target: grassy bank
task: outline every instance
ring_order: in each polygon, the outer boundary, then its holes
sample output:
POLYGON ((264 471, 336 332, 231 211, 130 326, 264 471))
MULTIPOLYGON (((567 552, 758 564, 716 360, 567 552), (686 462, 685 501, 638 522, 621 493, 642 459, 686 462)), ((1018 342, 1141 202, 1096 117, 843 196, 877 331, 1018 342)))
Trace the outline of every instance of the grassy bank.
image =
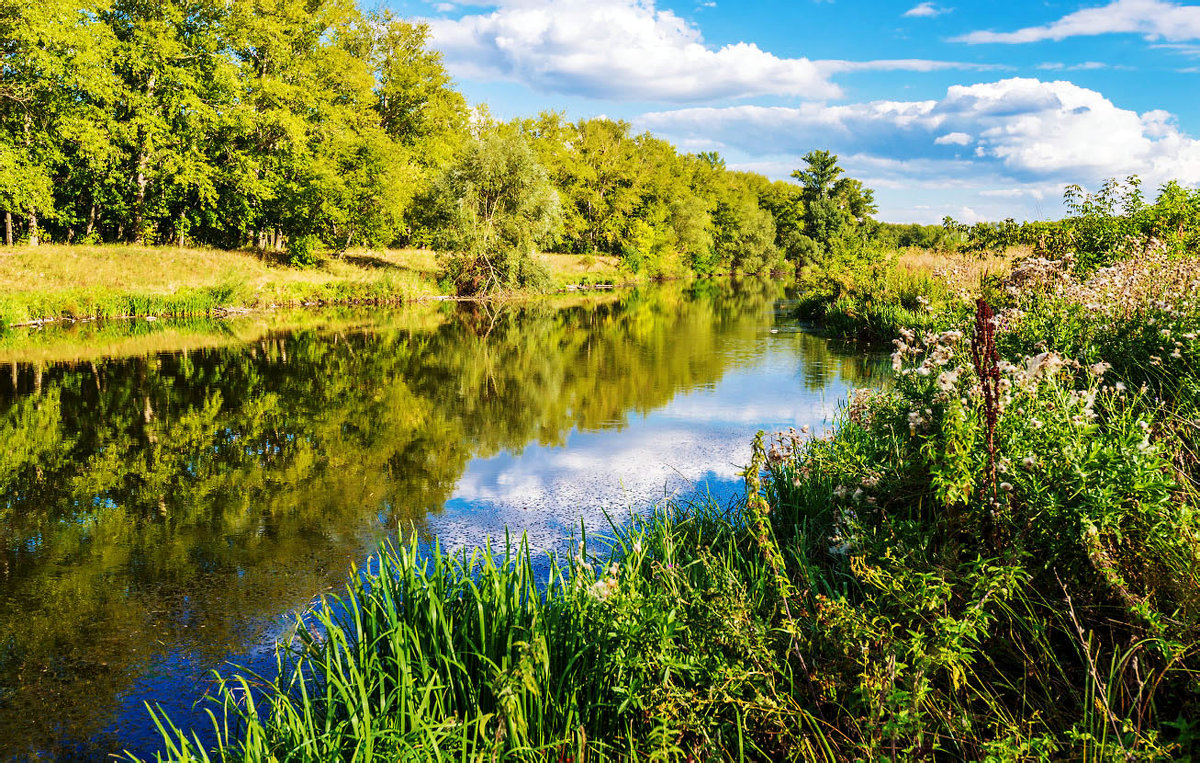
MULTIPOLYGON (((0 251, 0 327, 46 320, 140 316, 199 316, 225 311, 321 304, 397 303, 438 295, 438 266, 434 253, 422 250, 354 251, 313 268, 301 269, 282 265, 275 257, 246 252, 162 247, 45 245, 0 251)), ((550 254, 541 256, 550 268, 555 287, 624 281, 612 258, 591 258, 550 254)))
POLYGON ((939 330, 962 323, 968 318, 981 284, 1005 277, 1013 261, 1029 253, 1023 249, 1011 249, 1003 254, 982 257, 966 254, 909 249, 831 269, 811 270, 802 274, 799 287, 803 295, 798 309, 800 317, 814 321, 823 332, 840 338, 869 342, 892 341, 904 327, 920 331, 939 330))
POLYGON ((1200 307, 1190 298, 1200 284, 1200 261, 1150 255, 1085 275, 1045 261, 1024 261, 991 287, 998 314, 924 310, 951 327, 919 334, 898 323, 894 382, 887 391, 859 392, 844 406, 835 432, 821 439, 793 431, 756 446, 743 505, 679 507, 622 526, 608 545, 591 540, 558 559, 542 587, 523 548, 498 556, 420 558, 411 547, 385 550, 377 567, 315 613, 280 650, 279 679, 231 676, 223 681, 212 717, 220 748, 212 752, 162 718, 171 760, 622 759, 843 760, 847 759, 1128 760, 1185 759, 1200 752, 1200 529, 1196 516, 1196 439, 1200 426, 1200 307))

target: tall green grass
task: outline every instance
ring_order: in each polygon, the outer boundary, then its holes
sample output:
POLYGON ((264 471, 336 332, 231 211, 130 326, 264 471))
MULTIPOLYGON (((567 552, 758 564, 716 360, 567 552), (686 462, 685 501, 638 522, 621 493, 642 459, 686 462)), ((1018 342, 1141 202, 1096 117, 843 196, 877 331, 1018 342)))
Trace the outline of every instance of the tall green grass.
POLYGON ((676 759, 689 755, 725 759, 770 759, 786 750, 832 758, 818 724, 795 700, 795 676, 779 662, 787 645, 769 575, 755 552, 740 515, 701 505, 686 511, 662 511, 623 527, 605 543, 582 545, 570 560, 548 559, 548 573, 539 574, 525 542, 466 555, 422 554, 416 544, 385 548, 373 560, 369 574, 356 574, 348 590, 312 612, 293 640, 279 650, 278 677, 238 676, 222 679, 210 718, 220 752, 210 753, 195 735, 177 729, 158 713, 155 717, 169 743, 164 760, 363 760, 504 758, 517 760, 676 759))

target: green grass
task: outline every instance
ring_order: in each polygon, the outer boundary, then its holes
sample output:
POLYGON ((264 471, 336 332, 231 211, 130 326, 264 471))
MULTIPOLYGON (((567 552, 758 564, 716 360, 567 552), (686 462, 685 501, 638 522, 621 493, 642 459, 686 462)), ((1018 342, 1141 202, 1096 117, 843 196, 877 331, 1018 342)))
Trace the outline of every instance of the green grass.
MULTIPOLYGON (((353 251, 310 268, 284 266, 279 255, 236 251, 131 246, 46 245, 0 250, 0 328, 37 322, 88 318, 205 316, 231 310, 251 310, 317 305, 392 304, 437 296, 438 262, 434 253, 424 250, 353 251)), ((538 256, 549 266, 555 289, 580 284, 622 284, 633 278, 620 270, 615 258, 546 254, 538 256)))

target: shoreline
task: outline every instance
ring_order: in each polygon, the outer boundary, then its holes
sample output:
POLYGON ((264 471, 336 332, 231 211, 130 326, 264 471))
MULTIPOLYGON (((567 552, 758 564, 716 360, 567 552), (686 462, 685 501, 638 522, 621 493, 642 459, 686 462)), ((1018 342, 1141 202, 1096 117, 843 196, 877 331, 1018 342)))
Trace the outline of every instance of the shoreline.
POLYGON ((493 302, 547 295, 606 292, 650 282, 620 270, 617 257, 597 257, 585 266, 578 256, 546 253, 539 256, 551 270, 554 286, 545 293, 508 292, 483 296, 462 297, 438 292, 436 253, 426 250, 355 251, 312 268, 296 268, 279 264, 267 254, 241 250, 211 250, 123 245, 83 246, 44 244, 39 247, 0 251, 0 331, 103 320, 163 319, 177 317, 222 317, 289 309, 371 306, 396 306, 426 302, 493 302))

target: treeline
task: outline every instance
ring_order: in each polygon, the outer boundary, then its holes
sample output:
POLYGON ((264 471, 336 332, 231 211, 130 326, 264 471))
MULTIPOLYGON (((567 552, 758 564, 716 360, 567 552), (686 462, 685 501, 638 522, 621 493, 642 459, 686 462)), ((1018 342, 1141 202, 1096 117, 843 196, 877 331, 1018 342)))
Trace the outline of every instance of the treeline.
POLYGON ((277 244, 281 238, 317 237, 328 246, 388 243, 399 236, 414 192, 461 144, 468 117, 466 101, 453 87, 437 55, 425 49, 427 30, 382 12, 364 13, 338 0, 37 0, 0 0, 0 205, 5 213, 5 239, 82 241, 193 242, 229 248, 277 244))
POLYGON ((1174 180, 1161 186, 1153 202, 1148 202, 1137 175, 1122 180, 1113 178, 1106 181, 1092 194, 1078 185, 1069 185, 1063 195, 1068 214, 1062 220, 1019 222, 1011 218, 998 222, 983 222, 967 225, 946 216, 943 222, 946 243, 969 252, 1001 252, 1011 247, 1026 246, 1036 253, 1054 258, 1071 257, 1083 270, 1110 264, 1126 256, 1154 249, 1165 249, 1180 252, 1200 252, 1200 189, 1187 189, 1174 180))
POLYGON ((527 260, 532 247, 619 256, 630 270, 656 275, 679 272, 760 271, 862 247, 875 209, 870 190, 842 174, 833 154, 812 151, 793 183, 730 171, 716 153, 681 154, 666 142, 606 118, 569 122, 554 112, 501 124, 469 106, 428 44, 428 30, 383 11, 365 12, 340 0, 67 0, 0 0, 0 201, 6 242, 127 242, 286 250, 297 264, 356 246, 432 245, 464 256, 446 271, 465 288, 522 283, 536 278, 527 260))

